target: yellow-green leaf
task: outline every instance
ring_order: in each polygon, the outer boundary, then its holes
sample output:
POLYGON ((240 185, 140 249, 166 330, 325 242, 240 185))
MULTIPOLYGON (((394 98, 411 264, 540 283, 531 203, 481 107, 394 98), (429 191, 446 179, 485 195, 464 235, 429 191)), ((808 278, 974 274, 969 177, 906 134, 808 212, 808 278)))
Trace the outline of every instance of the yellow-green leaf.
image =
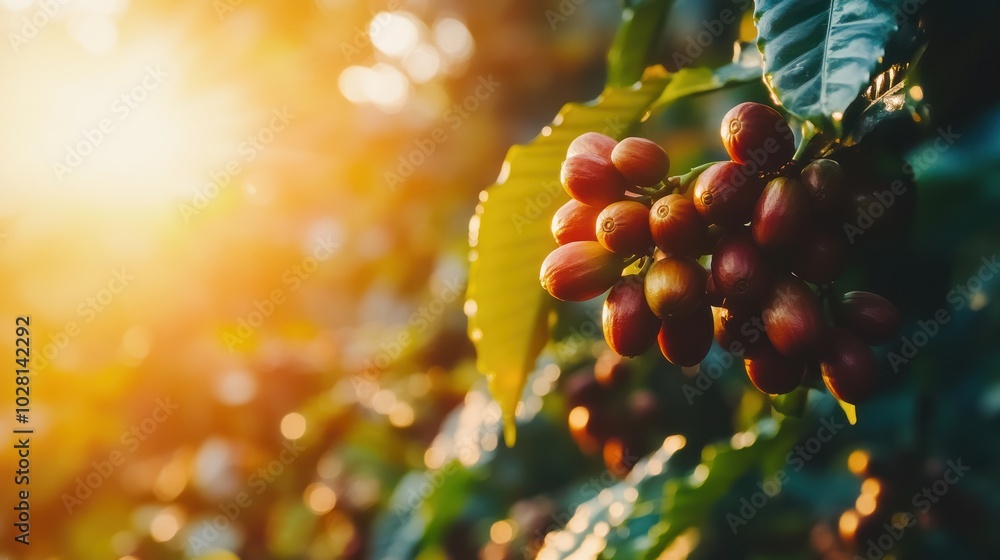
POLYGON ((476 347, 479 370, 488 376, 491 392, 503 409, 505 441, 514 444, 514 415, 526 379, 549 336, 548 314, 552 300, 539 284, 539 266, 555 245, 550 230, 551 215, 568 199, 559 182, 560 166, 570 141, 584 132, 597 131, 619 139, 645 115, 652 102, 657 99, 670 80, 660 68, 648 73, 636 87, 609 87, 592 103, 566 105, 548 127, 528 145, 511 147, 496 184, 481 193, 481 202, 470 224, 471 266, 466 308, 469 315, 469 334, 476 347))
POLYGON ((843 410, 845 414, 850 425, 855 425, 857 421, 857 417, 856 406, 852 404, 846 402, 839 399, 836 399, 840 406, 843 410))

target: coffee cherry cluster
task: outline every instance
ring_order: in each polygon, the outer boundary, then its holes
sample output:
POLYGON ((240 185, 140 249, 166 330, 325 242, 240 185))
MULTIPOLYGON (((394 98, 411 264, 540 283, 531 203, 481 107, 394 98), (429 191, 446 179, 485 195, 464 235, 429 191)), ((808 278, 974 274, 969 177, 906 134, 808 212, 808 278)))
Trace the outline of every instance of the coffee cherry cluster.
POLYGON ((552 233, 559 246, 542 262, 540 283, 556 299, 582 302, 609 291, 603 307, 603 331, 609 347, 623 356, 638 356, 656 343, 667 360, 681 367, 691 367, 705 359, 714 338, 727 351, 743 356, 748 377, 757 388, 770 395, 791 392, 803 382, 808 365, 818 365, 828 389, 840 399, 856 404, 876 391, 877 363, 869 345, 886 344, 899 326, 898 312, 890 302, 872 293, 854 292, 837 299, 830 285, 845 269, 850 245, 843 228, 879 192, 871 180, 846 176, 839 163, 831 159, 817 159, 803 164, 794 160, 794 135, 780 114, 769 106, 744 102, 726 113, 720 135, 731 160, 706 164, 682 176, 668 177, 670 158, 659 145, 645 138, 626 138, 620 142, 599 133, 584 133, 571 143, 561 170, 561 183, 572 198, 553 216, 552 233), (819 286, 827 305, 826 310, 811 284, 819 286))
POLYGON ((601 455, 609 471, 623 478, 634 465, 628 457, 643 456, 656 447, 656 435, 664 429, 665 418, 663 405, 656 392, 631 382, 632 374, 629 364, 613 351, 606 351, 600 355, 592 367, 586 367, 568 376, 563 388, 567 399, 568 416, 567 420, 570 433, 581 451, 589 455, 601 455))

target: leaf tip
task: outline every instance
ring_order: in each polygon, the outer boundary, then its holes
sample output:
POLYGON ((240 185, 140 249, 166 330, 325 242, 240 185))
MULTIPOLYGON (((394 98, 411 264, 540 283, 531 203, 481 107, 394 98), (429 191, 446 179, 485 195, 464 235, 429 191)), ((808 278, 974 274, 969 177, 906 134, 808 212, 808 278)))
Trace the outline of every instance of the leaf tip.
POLYGON ((505 445, 509 448, 514 446, 516 442, 516 424, 513 415, 510 415, 505 412, 503 416, 503 436, 505 445))

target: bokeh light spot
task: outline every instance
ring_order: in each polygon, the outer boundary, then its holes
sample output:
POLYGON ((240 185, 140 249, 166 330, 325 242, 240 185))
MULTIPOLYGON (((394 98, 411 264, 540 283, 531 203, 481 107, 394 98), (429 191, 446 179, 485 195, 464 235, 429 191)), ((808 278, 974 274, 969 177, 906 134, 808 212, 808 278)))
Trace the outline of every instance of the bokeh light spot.
POLYGON ((282 418, 280 425, 280 430, 285 439, 296 440, 302 437, 305 433, 307 425, 305 417, 298 413, 289 413, 282 418))

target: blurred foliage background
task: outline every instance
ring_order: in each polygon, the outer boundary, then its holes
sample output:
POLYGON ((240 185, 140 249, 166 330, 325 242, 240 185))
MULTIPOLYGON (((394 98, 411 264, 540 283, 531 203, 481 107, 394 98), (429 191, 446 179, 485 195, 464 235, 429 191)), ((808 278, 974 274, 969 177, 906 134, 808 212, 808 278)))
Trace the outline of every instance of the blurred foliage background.
MULTIPOLYGON (((499 439, 499 413, 474 365, 464 312, 469 218, 511 144, 527 142, 568 102, 592 99, 605 84, 605 58, 622 10, 615 2, 392 0, 386 3, 334 0, 267 2, 232 0, 1 0, 0 21, 8 44, 1 51, 0 132, 2 312, 12 342, 15 316, 32 316, 31 546, 14 543, 15 449, 1 449, 0 556, 20 559, 533 558, 543 544, 589 558, 607 546, 612 557, 637 558, 664 502, 688 504, 672 513, 682 530, 662 558, 851 558, 874 538, 955 460, 965 460, 971 471, 891 546, 896 558, 990 558, 996 552, 1000 434, 996 280, 983 278, 958 308, 945 299, 997 251, 998 96, 979 81, 996 60, 989 29, 998 9, 984 1, 953 11, 932 0, 918 6, 931 24, 919 78, 936 120, 899 143, 898 151, 920 158, 940 127, 953 127, 960 140, 919 168, 920 202, 912 237, 867 248, 841 286, 882 292, 905 310, 905 336, 943 307, 952 319, 897 373, 886 367, 886 394, 860 409, 860 425, 843 429, 735 532, 729 521, 797 443, 807 443, 824 421, 844 421, 832 400, 813 391, 808 413, 793 433, 772 430, 770 403, 747 383, 737 363, 691 403, 683 390, 697 372, 680 372, 654 355, 622 364, 608 358, 588 306, 563 309, 554 339, 525 390, 518 446, 507 450, 499 439)), ((677 0, 656 59, 671 70, 685 51, 695 66, 717 66, 733 58, 733 42, 755 38, 747 2, 677 0), (726 8, 743 14, 692 57, 691 41, 726 8)), ((681 102, 652 116, 636 132, 661 141, 680 170, 723 155, 716 124, 735 101, 768 99, 761 83, 681 102)), ((15 429, 13 373, 1 382, 0 431, 15 429)))

